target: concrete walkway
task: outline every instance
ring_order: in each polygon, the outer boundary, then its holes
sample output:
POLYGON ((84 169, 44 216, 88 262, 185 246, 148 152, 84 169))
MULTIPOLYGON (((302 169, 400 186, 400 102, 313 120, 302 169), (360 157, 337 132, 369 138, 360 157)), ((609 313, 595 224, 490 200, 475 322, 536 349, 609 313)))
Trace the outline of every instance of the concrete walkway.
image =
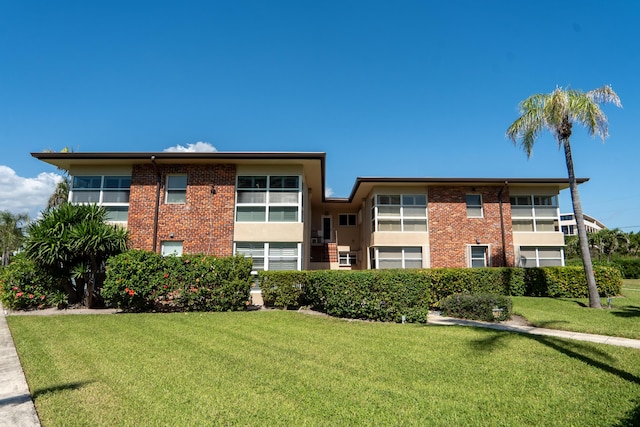
POLYGON ((441 316, 436 312, 430 312, 427 323, 435 325, 454 325, 478 327, 487 328, 496 330, 514 332, 534 335, 547 336, 612 345, 640 349, 640 340, 591 334, 557 330, 553 329, 540 328, 533 326, 528 326, 512 324, 508 322, 496 323, 452 318, 441 316))
POLYGON ((0 426, 25 427, 41 426, 40 424, 20 362, 7 324, 4 310, 1 311, 0 318, 0 426))
MULTIPOLYGON (((3 309, 0 315, 0 426, 25 427, 39 427, 40 423, 28 387, 6 320, 6 313, 3 309)), ((549 336, 640 349, 640 340, 564 331, 519 325, 512 322, 495 323, 451 318, 440 316, 438 312, 430 312, 427 324, 434 325, 455 325, 488 328, 496 330, 528 334, 549 336)), ((68 310, 69 314, 81 314, 101 312, 106 314, 115 312, 115 310, 68 310)), ((59 311, 29 312, 41 315, 54 314, 64 314, 59 311)), ((15 315, 20 315, 25 313, 16 312, 15 315)))

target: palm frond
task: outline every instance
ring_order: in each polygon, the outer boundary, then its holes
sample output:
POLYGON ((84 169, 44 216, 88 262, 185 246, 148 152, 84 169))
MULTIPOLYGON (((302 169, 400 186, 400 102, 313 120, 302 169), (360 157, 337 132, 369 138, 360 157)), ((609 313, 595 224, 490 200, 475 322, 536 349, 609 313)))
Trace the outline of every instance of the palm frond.
POLYGON ((622 108, 622 105, 620 99, 616 93, 609 84, 604 86, 590 91, 586 93, 586 96, 593 100, 594 102, 599 103, 612 103, 616 106, 622 108))

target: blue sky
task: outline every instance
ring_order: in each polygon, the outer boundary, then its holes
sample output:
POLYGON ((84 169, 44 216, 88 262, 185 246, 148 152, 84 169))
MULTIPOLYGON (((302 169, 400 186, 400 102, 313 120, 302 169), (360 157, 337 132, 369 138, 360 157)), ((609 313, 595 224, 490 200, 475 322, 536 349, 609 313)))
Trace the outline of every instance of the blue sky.
MULTIPOLYGON (((0 1, 0 145, 0 210, 38 214, 55 185, 58 170, 30 157, 30 152, 67 147, 84 152, 123 151, 154 151, 206 141, 220 151, 322 151, 327 153, 327 185, 336 197, 347 196, 357 176, 418 177, 567 177, 564 157, 549 133, 538 139, 531 159, 505 139, 506 128, 518 117, 517 103, 534 93, 551 92, 557 85, 586 91, 610 83, 625 107, 603 106, 609 118, 610 136, 605 142, 590 138, 582 127, 574 127, 572 143, 577 176, 591 178, 580 187, 584 210, 609 226, 629 231, 640 231, 640 189, 637 168, 640 151, 634 126, 640 117, 640 25, 640 2, 630 1, 482 1, 172 1, 4 1, 0 1)), ((570 195, 562 192, 561 210, 570 211, 570 195)))

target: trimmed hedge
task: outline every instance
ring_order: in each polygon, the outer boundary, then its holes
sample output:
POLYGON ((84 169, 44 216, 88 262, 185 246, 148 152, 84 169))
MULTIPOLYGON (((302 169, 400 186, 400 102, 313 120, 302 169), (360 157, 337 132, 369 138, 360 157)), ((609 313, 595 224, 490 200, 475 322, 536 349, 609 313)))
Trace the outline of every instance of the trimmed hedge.
MULTIPOLYGON (((336 317, 400 322, 403 316, 409 322, 425 322, 429 306, 437 307, 444 298, 456 294, 495 294, 509 296, 588 297, 588 291, 583 269, 579 267, 546 267, 542 268, 507 268, 390 270, 343 271, 335 270, 303 271, 266 271, 258 273, 265 305, 286 308, 309 306, 336 317)), ((623 279, 616 268, 596 266, 594 270, 601 296, 618 295, 621 291, 623 279)))
POLYGON ((107 263, 106 276, 102 291, 102 295, 107 303, 126 310, 137 311, 227 311, 244 309, 250 297, 252 260, 240 256, 236 256, 220 258, 212 256, 198 255, 185 255, 181 257, 164 257, 149 251, 131 250, 110 258, 107 263))

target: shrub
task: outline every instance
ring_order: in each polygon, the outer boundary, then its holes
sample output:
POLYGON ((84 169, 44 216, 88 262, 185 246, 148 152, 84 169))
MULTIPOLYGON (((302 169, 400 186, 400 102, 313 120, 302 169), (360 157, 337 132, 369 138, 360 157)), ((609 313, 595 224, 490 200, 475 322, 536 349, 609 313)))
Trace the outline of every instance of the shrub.
POLYGON ((489 321, 501 321, 511 318, 512 302, 510 298, 506 296, 488 293, 481 294, 454 294, 447 297, 440 301, 440 308, 443 315, 451 317, 476 320, 489 321))
POLYGON ((53 297, 61 292, 57 289, 57 283, 54 278, 34 262, 19 254, 13 258, 11 263, 7 266, 0 269, 0 300, 4 307, 15 310, 40 309, 50 306, 56 302, 53 297))
MULTIPOLYGON (((586 283, 586 279, 583 267, 555 267, 533 268, 525 269, 525 280, 527 284, 527 290, 526 295, 531 296, 540 296, 574 298, 581 298, 588 297, 588 288, 586 283)), ((606 296, 619 295, 622 287, 622 277, 619 270, 612 267, 594 266, 594 272, 600 296, 606 296)))
POLYGON ((263 301, 266 306, 270 306, 284 308, 295 308, 305 304, 303 297, 303 290, 306 286, 307 276, 306 272, 296 271, 273 271, 265 274, 259 274, 259 280, 263 301))
POLYGON ((612 260, 611 265, 619 269, 621 273, 623 278, 628 279, 640 279, 640 258, 616 258, 612 260))
POLYGON ((148 251, 132 250, 109 259, 102 294, 107 302, 125 310, 140 311, 158 310, 165 311, 223 311, 243 309, 248 301, 251 284, 251 275, 252 263, 250 259, 238 256, 220 258, 202 255, 185 255, 181 257, 164 257, 148 251))

